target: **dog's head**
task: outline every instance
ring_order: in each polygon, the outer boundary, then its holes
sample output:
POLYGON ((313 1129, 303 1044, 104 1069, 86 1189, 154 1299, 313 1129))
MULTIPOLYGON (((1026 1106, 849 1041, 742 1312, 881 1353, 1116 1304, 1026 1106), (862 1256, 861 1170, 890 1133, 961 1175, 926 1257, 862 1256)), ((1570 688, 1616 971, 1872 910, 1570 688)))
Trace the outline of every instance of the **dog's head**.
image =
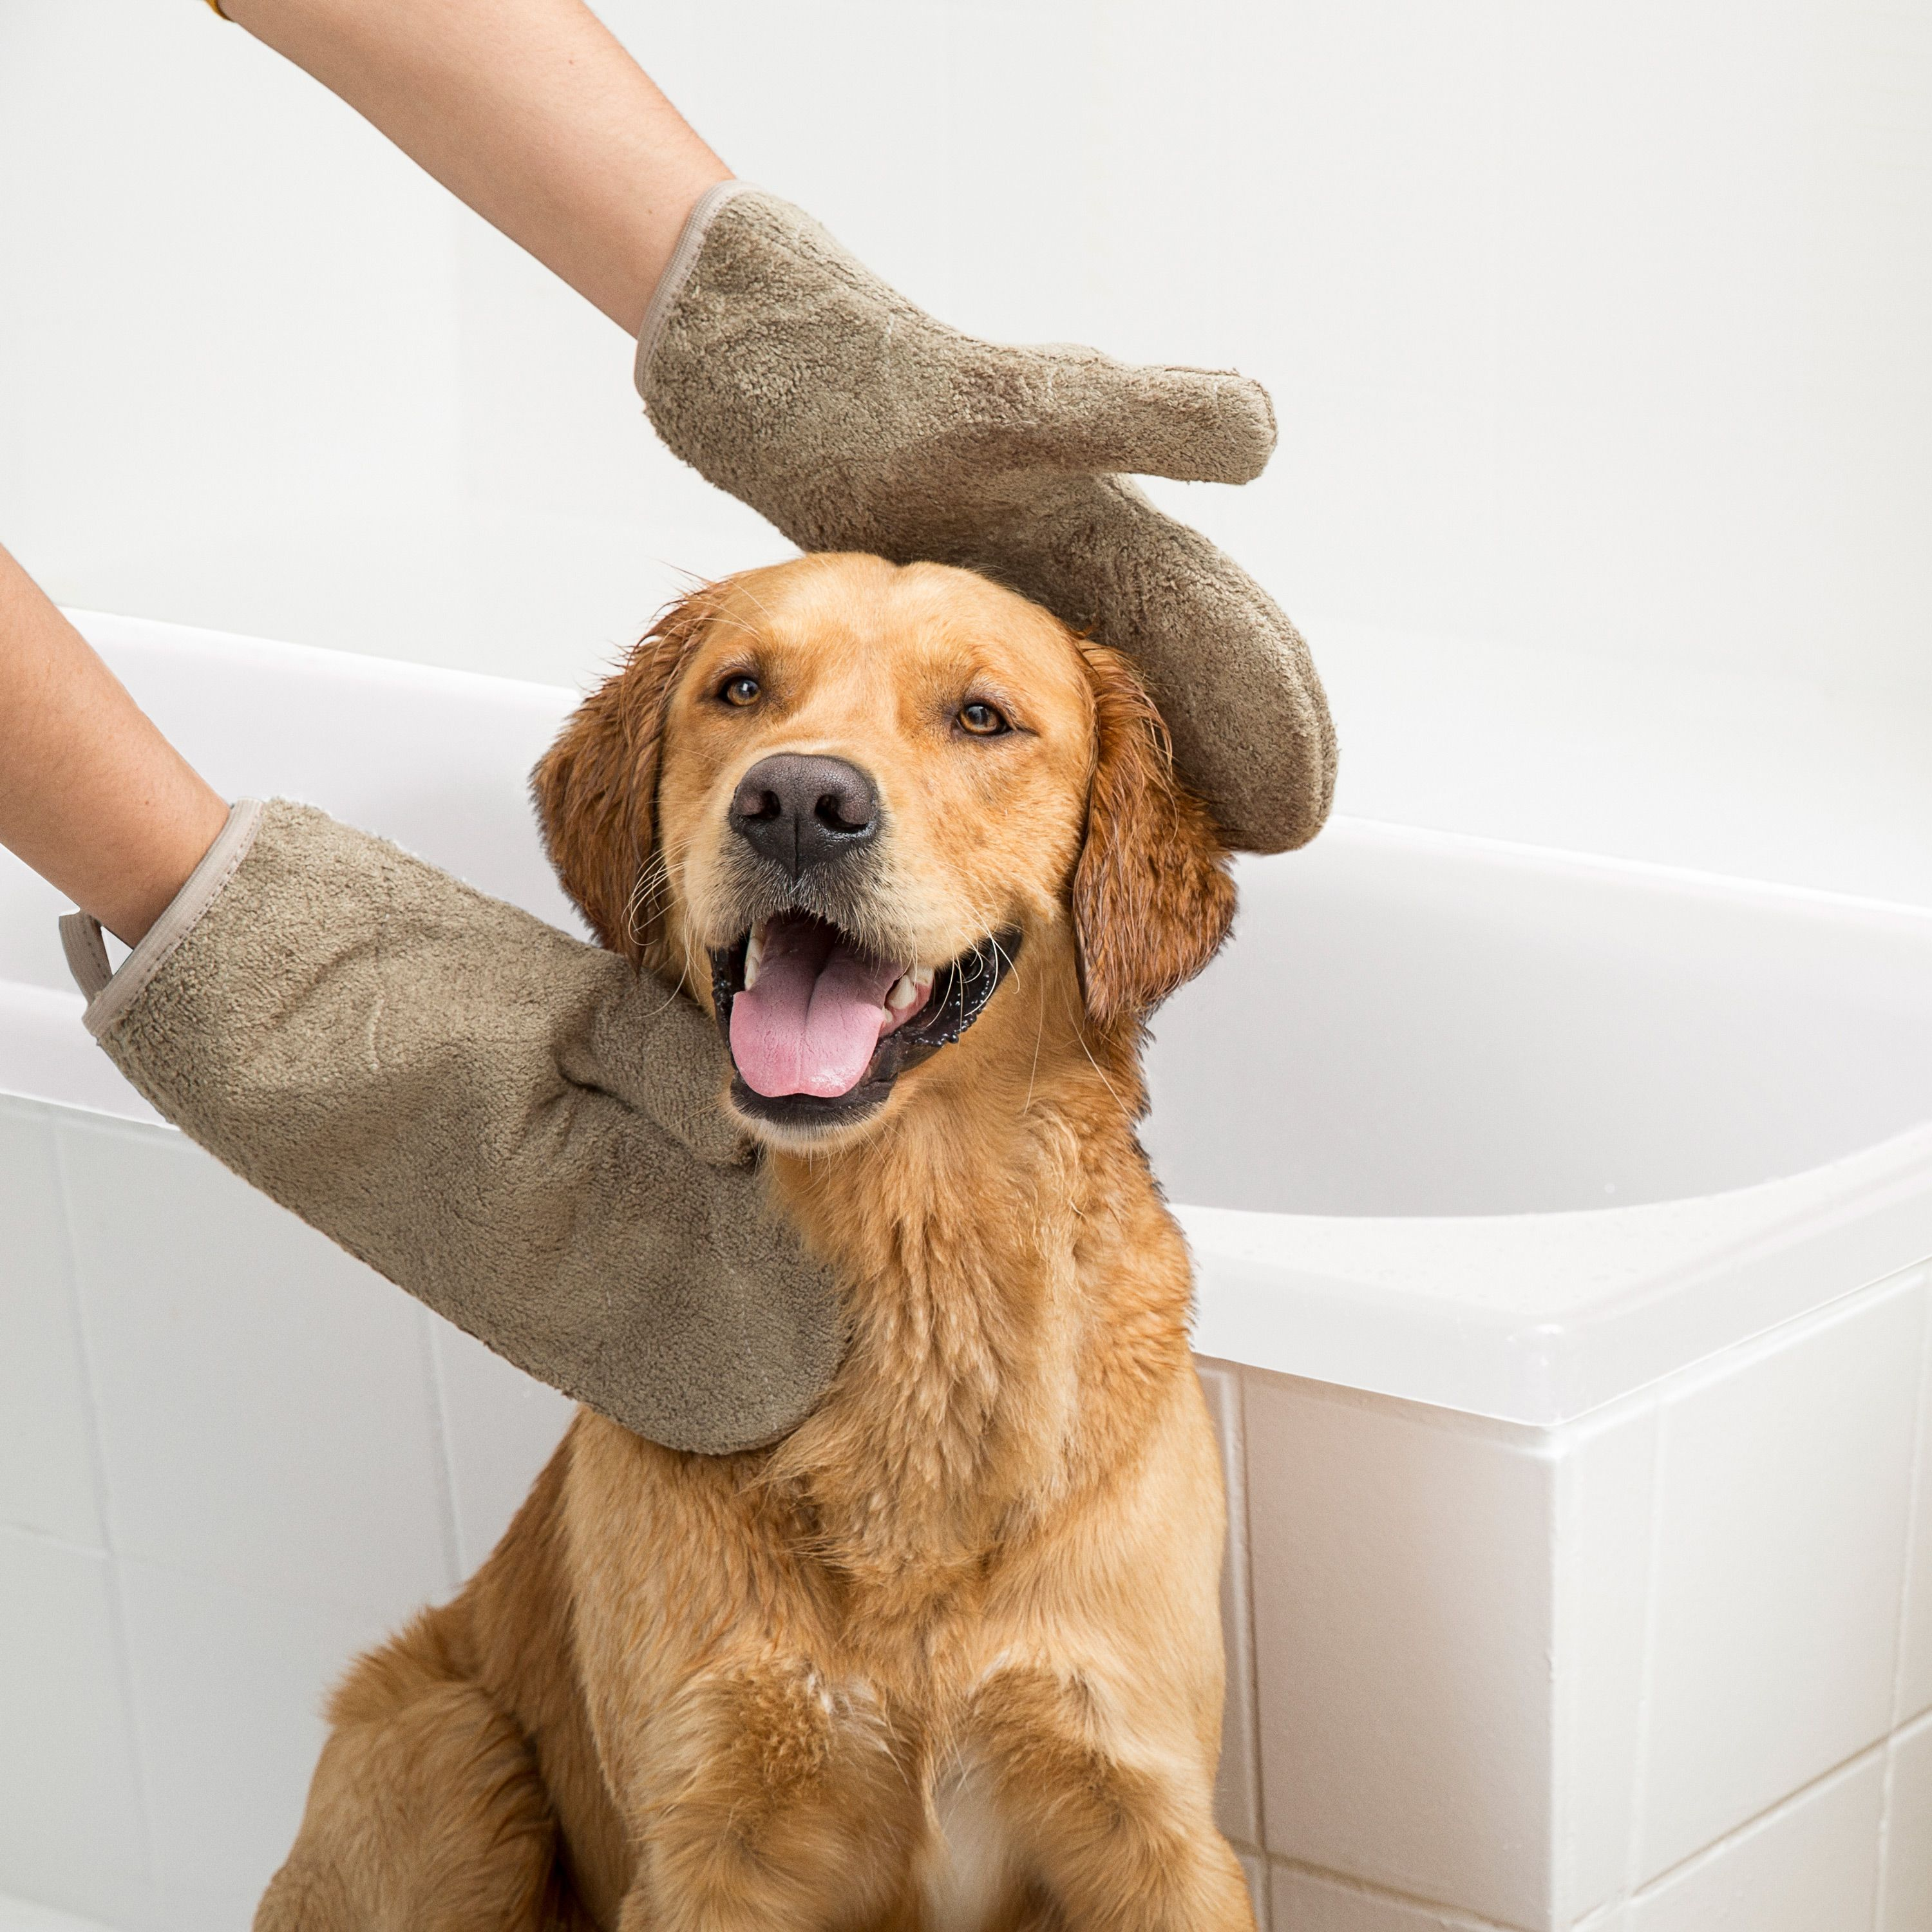
POLYGON ((602 944, 686 984, 719 1018, 736 1066, 731 1105, 766 1138, 796 1148, 825 1143, 906 1100, 921 1064, 965 1035, 1012 976, 1062 973, 1096 1040, 1131 1042, 1146 1012, 1211 958, 1228 929, 1234 895, 1212 821, 1174 776, 1160 722, 1127 663, 1024 599, 968 571, 853 555, 818 555, 725 580, 685 598, 571 719, 534 778, 539 812, 557 871, 602 944))

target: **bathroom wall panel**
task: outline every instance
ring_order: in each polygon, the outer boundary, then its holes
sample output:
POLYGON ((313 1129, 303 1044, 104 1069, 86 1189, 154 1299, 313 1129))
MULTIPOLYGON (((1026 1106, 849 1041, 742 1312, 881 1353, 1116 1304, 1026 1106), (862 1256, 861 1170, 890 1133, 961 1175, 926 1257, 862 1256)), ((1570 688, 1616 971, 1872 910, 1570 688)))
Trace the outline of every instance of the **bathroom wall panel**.
POLYGON ((1513 1433, 1429 1411, 1250 1370, 1244 1378, 1266 1847, 1274 1854, 1525 1927, 1543 1925, 1550 1911, 1552 1744, 1548 1713, 1555 1604, 1548 1552, 1555 1503, 1551 1466, 1513 1433))
POLYGON ((1738 1365, 1674 1386, 1664 1408, 1658 1481, 1660 1512, 1638 1880, 1664 1872, 1886 1735, 1891 1725, 1926 1300, 1922 1276, 1848 1303, 1769 1339, 1738 1365))
POLYGON ((1221 1600, 1226 1672, 1221 1755, 1216 1790, 1216 1814, 1222 1831, 1244 1845, 1258 1846, 1262 1840, 1252 1668, 1252 1629, 1240 1376, 1234 1365, 1203 1362, 1199 1372, 1220 1449, 1228 1489, 1228 1530, 1222 1580, 1221 1600))
POLYGON ((0 1932, 110 1932, 99 1922, 16 1898, 0 1896, 0 1932))
POLYGON ((70 1276, 50 1108, 0 1098, 0 1521, 78 1544, 98 1546, 103 1537, 97 1497, 89 1400, 70 1276))
POLYGON ((1271 1891, 1271 1932, 1485 1932, 1489 1923, 1449 1908, 1441 1908, 1348 1882, 1328 1874, 1304 1870, 1278 1863, 1273 1868, 1271 1891))
POLYGON ((456 1528, 458 1574, 466 1579, 484 1562, 508 1526, 566 1429, 576 1407, 568 1398, 531 1377, 452 1324, 432 1314, 427 1316, 439 1382, 456 1528))
POLYGON ((149 1890, 149 1842, 126 1700, 126 1676, 109 1562, 102 1554, 0 1527, 0 1894, 13 1893, 124 1926, 149 1890))
POLYGON ((1270 1911, 1268 1868, 1264 1856, 1258 1852, 1244 1850, 1238 1853, 1256 1916, 1257 1932, 1270 1932, 1270 1911))
POLYGON ((1932 1718, 1928 1718, 1893 1740, 1886 1812, 1879 1932, 1932 1932, 1932 1718))
POLYGON ((182 1916, 190 1901, 230 1900, 236 1911, 227 1924, 198 1932, 245 1932, 253 1904, 292 1844, 324 1731, 322 1711, 327 1694, 357 1651, 381 1639, 390 1620, 379 1614, 283 1600, 136 1562, 121 1565, 137 1724, 161 1887, 176 1903, 162 1917, 191 1932, 182 1916))
POLYGON ((1552 1686, 1556 1740, 1558 1864, 1554 1877, 1558 1922, 1567 1924, 1621 1893, 1630 1880, 1638 1775, 1647 1705, 1645 1682, 1655 1514, 1659 1405, 1653 1397, 1628 1400, 1557 1434, 1552 1443, 1556 1500, 1557 1633, 1552 1686))
MULTIPOLYGON (((1915 1477, 1896 1720, 1902 1723, 1932 1710, 1932 1315, 1928 1315, 1926 1352, 1921 1389, 1915 1477)), ((1932 1840, 1932 1817, 1928 1817, 1927 1838, 1932 1840)), ((1932 1286, 1928 1286, 1928 1300, 1932 1300, 1932 1286)))
MULTIPOLYGON (((112 1932, 250 1932, 260 1897, 243 1892, 172 1883, 157 1888, 146 1904, 114 1928, 112 1932)), ((0 1932, 4 1932, 4 1920, 0 1920, 0 1932)))
POLYGON ((1733 1927, 1748 1932, 1857 1932, 1873 1924, 1876 1906, 1880 1825, 1886 1789, 1884 1753, 1873 1752, 1663 1880, 1632 1901, 1628 1916, 1628 1932, 1713 1932, 1733 1927))
POLYGON ((60 1128, 82 1312, 94 1375, 111 1532, 117 1552, 254 1592, 400 1618, 454 1581, 441 1442, 434 1430, 428 1346, 411 1301, 176 1134, 73 1118, 60 1128))

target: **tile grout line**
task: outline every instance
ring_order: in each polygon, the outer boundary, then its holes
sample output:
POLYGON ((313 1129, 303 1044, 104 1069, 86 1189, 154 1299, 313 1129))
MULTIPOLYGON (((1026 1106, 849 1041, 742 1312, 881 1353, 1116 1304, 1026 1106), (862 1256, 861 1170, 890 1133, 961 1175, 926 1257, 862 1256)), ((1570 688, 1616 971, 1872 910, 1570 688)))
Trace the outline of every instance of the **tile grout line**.
POLYGON ((1690 1852, 1630 1893, 1623 1903, 1631 1904, 1651 1897, 1664 1888, 1708 1865, 1810 1800, 1828 1786, 1854 1773, 1863 1763, 1889 1751, 1893 1740, 1889 1734, 1864 1747, 1726 1832, 1722 1837, 1690 1852))
MULTIPOLYGON (((175 1561, 145 1556, 116 1559, 126 1573, 150 1574, 226 1596, 254 1607, 269 1607, 332 1616, 374 1619, 377 1631, 398 1628, 394 1607, 364 1598, 334 1594, 323 1596, 264 1586, 257 1582, 244 1583, 175 1561)), ((428 1600, 418 1599, 418 1609, 428 1600)))
POLYGON ((1263 1932, 1270 1932, 1273 1904, 1259 1717, 1260 1661, 1255 1608, 1255 1580, 1249 1440, 1246 1406, 1246 1372, 1238 1367, 1228 1376, 1233 1391, 1232 1407, 1238 1454, 1230 1460, 1237 1466, 1232 1476, 1238 1481, 1242 1530, 1238 1612, 1245 1630, 1246 1642, 1246 1682, 1243 1714, 1254 1795, 1256 1834, 1263 1870, 1262 1904, 1258 1915, 1263 1932))
POLYGON ((75 1556, 112 1561, 112 1555, 101 1544, 77 1542, 56 1532, 48 1531, 28 1523, 0 1520, 0 1534, 17 1538, 75 1556))
POLYGON ((1550 1691, 1547 1741, 1550 1768, 1550 1868, 1546 1872, 1546 1910, 1554 1925, 1573 1888, 1576 1859, 1574 1803, 1566 1775, 1572 1744, 1581 1729, 1577 1708, 1582 1689, 1562 1663, 1575 1624, 1581 1544, 1581 1507, 1576 1494, 1580 1479, 1575 1456, 1553 1455, 1545 1463, 1550 1472, 1549 1562, 1550 1640, 1546 1654, 1546 1679, 1550 1691))
POLYGON ((428 1310, 418 1304, 415 1310, 426 1398, 436 1438, 435 1468, 447 1586, 453 1592, 460 1588, 464 1579, 464 1553, 456 1507, 457 1496, 454 1446, 450 1438, 448 1401, 442 1355, 428 1310))
POLYGON ((1643 1616, 1638 1697, 1631 1779, 1629 1838, 1624 1865, 1624 1902, 1634 1898, 1641 1887, 1640 1869, 1648 1790, 1648 1768, 1652 1738, 1654 1676, 1658 1638, 1665 1478, 1673 1404, 1668 1396, 1657 1400, 1648 1474, 1643 1616))
POLYGON ((1594 1910, 1585 1919, 1577 1922, 1573 1928, 1565 1928, 1565 1932, 1606 1932, 1606 1928, 1612 1932, 1623 1924, 1623 1917, 1629 1901, 1621 1895, 1594 1910))
MULTIPOLYGON (((1886 1754, 1888 1796, 1892 1747, 1898 1726, 1898 1682, 1902 1664, 1895 1666, 1894 1694, 1886 1733, 1729 1829, 1721 1837, 1645 1879, 1640 1873, 1643 1802, 1646 1795, 1658 1617, 1659 1559, 1663 1532, 1663 1508, 1672 1402, 1659 1401, 1652 1462, 1642 1670, 1630 1854, 1622 1903, 1628 1904, 1708 1862, 1876 1752, 1886 1754)), ((1921 1376, 1915 1426, 1926 1404, 1928 1375, 1932 1375, 1932 1321, 1925 1311, 1932 1296, 1932 1278, 1921 1272, 1913 1291, 1922 1297, 1921 1376)), ((1898 1286, 1915 1270, 1898 1270, 1874 1286, 1898 1286)), ((1922 1449, 1914 1443, 1915 1495, 1922 1449)))
POLYGON ((120 1552, 116 1545, 95 1356, 84 1308, 71 1179, 66 1155, 67 1126, 50 1121, 49 1131, 60 1202, 60 1219, 71 1319, 80 1353, 83 1395, 104 1556, 104 1582, 119 1672, 122 1725, 137 1786, 151 1901, 158 1906, 164 1889, 152 1755, 142 1732, 120 1552))
POLYGON ((1872 1924, 1874 1932, 1885 1932, 1898 1755, 1895 1741, 1903 1722, 1908 1640, 1916 1603, 1912 1585, 1923 1499, 1925 1494, 1928 1402, 1932 1402, 1932 1275, 1920 1286, 1921 1316, 1920 1374, 1913 1414, 1912 1473, 1908 1490, 1903 1571, 1894 1634, 1894 1664, 1877 1849, 1878 1867, 1872 1924))
POLYGON ((1913 1589, 1915 1559, 1918 1557, 1922 1512, 1932 1472, 1927 1468, 1928 1444, 1932 1438, 1932 1269, 1927 1270, 1920 1286, 1921 1314, 1920 1376, 1913 1417, 1912 1473, 1908 1494, 1903 1574, 1898 1611, 1889 1730, 1895 1734, 1905 1722, 1906 1650, 1912 1612, 1919 1607, 1913 1589))
POLYGON ((1405 1907, 1421 1909, 1432 1915, 1448 1932, 1531 1932, 1508 1922, 1488 1919, 1456 1906, 1421 1894, 1407 1893, 1323 1867, 1287 1857, 1270 1857, 1270 1866, 1317 1880, 1350 1896, 1373 1900, 1393 1902, 1405 1907))

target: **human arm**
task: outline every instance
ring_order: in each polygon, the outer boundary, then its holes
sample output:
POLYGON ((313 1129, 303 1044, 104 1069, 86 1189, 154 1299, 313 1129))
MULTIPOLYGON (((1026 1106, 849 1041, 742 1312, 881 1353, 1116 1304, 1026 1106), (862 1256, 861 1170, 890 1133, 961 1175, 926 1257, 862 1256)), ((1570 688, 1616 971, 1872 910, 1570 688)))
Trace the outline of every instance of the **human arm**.
POLYGON ((1196 531, 1160 512, 1130 480, 1136 474, 1240 484, 1259 473, 1274 444, 1274 415, 1261 386, 1227 370, 1125 366, 1088 349, 994 345, 950 330, 882 283, 800 210, 736 181, 579 0, 227 0, 230 15, 326 82, 460 196, 640 339, 635 380, 652 422, 673 451, 808 550, 864 550, 902 562, 926 558, 981 569, 1135 656, 1171 732, 1176 764, 1234 848, 1279 851, 1314 836, 1332 799, 1336 750, 1322 687, 1302 638, 1264 590, 1196 531))
POLYGON ((99 657, 11 556, 0 548, 0 844, 9 848, 128 945, 140 940, 178 890, 224 825, 230 808, 160 734, 99 657))
POLYGON ((224 0, 226 16, 309 73, 364 116, 434 178, 634 337, 691 209, 706 190, 730 172, 593 14, 576 0, 224 0))

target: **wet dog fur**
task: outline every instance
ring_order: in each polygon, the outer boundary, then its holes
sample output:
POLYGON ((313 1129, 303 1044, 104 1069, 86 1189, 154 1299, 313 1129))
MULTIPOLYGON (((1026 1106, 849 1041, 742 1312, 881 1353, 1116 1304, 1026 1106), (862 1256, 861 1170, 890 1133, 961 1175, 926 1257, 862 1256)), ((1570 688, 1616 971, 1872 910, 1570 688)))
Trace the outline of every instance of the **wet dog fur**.
POLYGON ((299 1838, 259 1910, 257 1932, 698 1932, 796 1926, 884 1932, 1018 1932, 1018 1928, 1252 1928, 1242 1871, 1211 1816, 1223 1670, 1217 1594, 1225 1504, 1216 1454, 1188 1347, 1189 1263, 1135 1138, 1143 1016, 1221 944, 1233 897, 1213 824, 1174 779, 1158 721, 1125 661, 986 580, 950 568, 820 555, 729 580, 688 597, 569 722, 536 778, 539 809, 559 872, 602 941, 712 1003, 710 958, 738 921, 728 801, 754 760, 788 750, 844 758, 873 775, 886 820, 870 890, 882 931, 935 967, 1003 928, 1022 935, 1012 969, 970 1032, 905 1073, 865 1119, 800 1126, 755 1120, 772 1204, 837 1270, 851 1328, 850 1352, 824 1403, 792 1436, 766 1449, 717 1458, 668 1451, 582 1410, 501 1543, 460 1594, 356 1664, 337 1693, 299 1838), (960 729, 968 703, 993 707, 1010 729, 988 737, 960 729), (748 676, 756 702, 724 702, 725 687, 748 676))

